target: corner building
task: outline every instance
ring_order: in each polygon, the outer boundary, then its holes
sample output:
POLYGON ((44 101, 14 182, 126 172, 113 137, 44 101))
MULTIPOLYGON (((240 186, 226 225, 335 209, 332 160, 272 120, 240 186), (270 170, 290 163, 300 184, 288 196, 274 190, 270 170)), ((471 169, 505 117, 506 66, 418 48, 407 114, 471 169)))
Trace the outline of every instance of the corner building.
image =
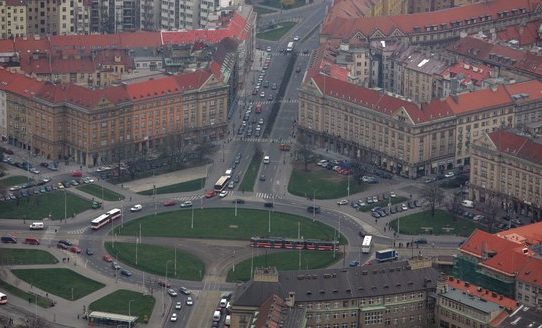
POLYGON ((211 72, 204 70, 142 82, 94 90, 75 85, 57 85, 32 79, 22 75, 0 70, 1 89, 6 96, 5 106, 0 107, 1 115, 7 118, 5 129, 9 143, 51 159, 68 159, 85 166, 93 166, 137 153, 147 153, 173 139, 177 144, 222 138, 227 130, 227 120, 228 86, 214 76, 211 72))

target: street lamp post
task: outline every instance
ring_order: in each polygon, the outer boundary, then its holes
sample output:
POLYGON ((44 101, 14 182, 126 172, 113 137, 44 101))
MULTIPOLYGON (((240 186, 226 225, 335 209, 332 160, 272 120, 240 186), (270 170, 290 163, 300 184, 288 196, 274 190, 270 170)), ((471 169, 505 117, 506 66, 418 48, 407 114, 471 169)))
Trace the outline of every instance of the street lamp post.
POLYGON ((65 188, 64 190, 64 221, 66 224, 67 216, 67 196, 65 188))
POLYGON ((315 220, 316 209, 315 200, 315 189, 313 189, 313 223, 315 220))
MULTIPOLYGON (((128 315, 131 316, 131 302, 133 302, 136 300, 129 300, 128 305, 128 315)), ((131 319, 128 323, 128 328, 131 328, 131 319)))
POLYGON ((271 210, 269 210, 268 213, 268 233, 271 233, 271 210))

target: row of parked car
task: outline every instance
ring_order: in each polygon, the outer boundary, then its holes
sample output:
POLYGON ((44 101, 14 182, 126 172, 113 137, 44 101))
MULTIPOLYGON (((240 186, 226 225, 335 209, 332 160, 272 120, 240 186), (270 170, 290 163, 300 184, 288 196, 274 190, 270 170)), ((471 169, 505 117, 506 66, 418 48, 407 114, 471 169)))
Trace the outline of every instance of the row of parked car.
POLYGON ((371 214, 374 218, 378 218, 387 216, 388 215, 397 213, 418 207, 422 207, 421 201, 410 201, 400 204, 393 205, 388 207, 376 207, 372 209, 371 210, 371 214))
POLYGON ((334 171, 340 174, 347 175, 352 174, 352 170, 351 169, 346 161, 335 160, 329 161, 324 159, 317 162, 317 165, 323 168, 334 171))

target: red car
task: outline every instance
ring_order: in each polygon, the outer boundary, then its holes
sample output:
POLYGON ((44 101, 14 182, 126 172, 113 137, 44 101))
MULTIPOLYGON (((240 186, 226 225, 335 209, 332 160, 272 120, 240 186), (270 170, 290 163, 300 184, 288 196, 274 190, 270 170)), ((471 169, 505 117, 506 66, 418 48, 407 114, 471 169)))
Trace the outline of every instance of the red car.
POLYGON ((81 249, 77 246, 71 246, 69 249, 70 252, 74 253, 79 254, 81 253, 81 249))
POLYGON ((206 191, 205 197, 207 198, 211 198, 215 196, 215 192, 213 191, 208 191, 207 193, 206 191))
POLYGON ((112 257, 109 255, 104 255, 103 258, 104 261, 109 263, 113 261, 112 257))
POLYGON ((174 200, 166 200, 162 202, 162 205, 165 206, 172 206, 176 205, 176 201, 174 200))
POLYGON ((73 172, 72 170, 72 177, 82 177, 82 172, 78 170, 74 170, 73 172))

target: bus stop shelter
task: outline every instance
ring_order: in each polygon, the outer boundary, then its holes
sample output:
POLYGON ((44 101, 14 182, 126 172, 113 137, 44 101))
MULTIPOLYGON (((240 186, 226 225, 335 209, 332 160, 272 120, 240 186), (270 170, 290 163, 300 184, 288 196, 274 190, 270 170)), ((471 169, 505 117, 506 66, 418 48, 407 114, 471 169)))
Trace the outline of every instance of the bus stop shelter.
POLYGON ((130 316, 112 313, 103 312, 97 311, 92 311, 88 316, 89 326, 102 327, 108 326, 121 327, 136 327, 136 322, 138 318, 137 316, 130 316))

